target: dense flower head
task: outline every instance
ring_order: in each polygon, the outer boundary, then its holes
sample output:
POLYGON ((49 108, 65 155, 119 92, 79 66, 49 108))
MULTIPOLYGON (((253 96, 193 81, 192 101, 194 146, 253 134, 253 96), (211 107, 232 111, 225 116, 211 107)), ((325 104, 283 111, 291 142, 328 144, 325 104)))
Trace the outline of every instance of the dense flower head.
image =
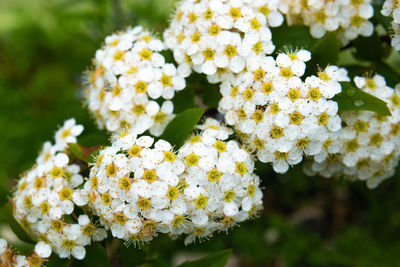
POLYGON ((182 191, 182 182, 179 176, 184 170, 184 165, 181 160, 177 159, 171 145, 163 140, 154 141, 153 137, 147 136, 137 137, 134 131, 125 131, 114 137, 113 145, 101 151, 96 162, 91 168, 90 177, 84 188, 89 192, 90 204, 96 214, 100 217, 102 224, 111 230, 113 236, 136 244, 151 240, 163 225, 171 225, 176 218, 184 218, 186 207, 182 191))
POLYGON ((83 125, 76 125, 74 119, 70 119, 55 133, 56 144, 46 142, 36 161, 36 165, 22 176, 18 183, 12 199, 14 217, 35 240, 39 241, 35 247, 35 251, 40 257, 48 258, 53 250, 62 258, 68 257, 72 254, 75 258, 82 259, 85 255, 84 246, 88 245, 91 240, 101 240, 106 236, 106 232, 94 226, 88 218, 85 224, 81 223, 85 215, 79 215, 79 222, 72 223, 68 222, 76 207, 85 205, 89 199, 79 188, 83 182, 83 178, 80 173, 80 166, 70 162, 68 145, 76 142, 76 137, 80 135, 83 130, 83 125))
POLYGON ((254 161, 251 155, 234 140, 228 140, 233 131, 213 119, 209 118, 202 124, 198 126, 199 132, 191 137, 179 150, 178 157, 185 163, 185 171, 181 177, 185 182, 184 194, 187 208, 186 215, 190 222, 185 229, 175 229, 174 235, 182 231, 188 235, 185 244, 193 242, 197 239, 207 238, 214 231, 225 231, 257 214, 262 208, 262 194, 259 177, 254 174, 254 161))
POLYGON ((228 125, 232 125, 246 143, 257 152, 258 159, 263 162, 273 163, 274 170, 279 173, 287 172, 290 164, 297 164, 302 160, 303 154, 310 155, 316 155, 320 153, 323 145, 328 137, 328 133, 338 131, 341 126, 341 120, 337 114, 338 108, 337 103, 329 99, 342 91, 339 81, 348 80, 346 71, 335 66, 328 66, 325 70, 321 70, 317 76, 306 77, 304 81, 300 78, 305 73, 306 63, 310 58, 310 53, 304 49, 291 53, 280 53, 276 59, 269 57, 259 57, 252 61, 247 71, 232 79, 224 81, 221 85, 220 90, 223 97, 219 104, 219 111, 225 114, 225 120, 228 125))
POLYGON ((321 38, 328 32, 337 31, 342 42, 346 43, 360 36, 370 36, 373 32, 373 25, 369 20, 373 15, 374 12, 371 0, 296 0, 281 0, 281 8, 286 14, 286 18, 289 25, 294 24, 304 24, 310 26, 310 32, 313 37, 317 38, 321 38))
POLYGON ((113 145, 103 149, 91 169, 90 178, 84 187, 88 193, 91 206, 105 227, 110 229, 113 236, 137 244, 149 241, 159 233, 165 233, 175 237, 184 234, 188 235, 185 243, 191 243, 197 238, 205 238, 217 230, 225 230, 255 214, 261 207, 262 194, 259 188, 259 178, 252 174, 254 163, 249 154, 238 146, 236 141, 226 141, 231 131, 212 120, 208 120, 200 127, 201 133, 192 137, 176 154, 169 143, 161 139, 156 141, 150 136, 137 137, 135 131, 127 130, 114 137, 113 145))
POLYGON ((225 73, 238 73, 244 70, 249 59, 259 54, 271 54, 275 48, 271 40, 271 34, 269 26, 280 26, 284 20, 278 9, 278 1, 237 1, 215 0, 184 0, 179 3, 175 14, 168 29, 163 33, 166 44, 174 53, 175 60, 180 64, 179 68, 190 74, 191 69, 197 72, 207 74, 210 82, 220 82, 225 73))
POLYGON ((381 12, 382 15, 387 16, 391 16, 393 20, 391 22, 393 33, 391 44, 396 50, 400 50, 400 5, 399 1, 395 0, 386 0, 383 4, 381 12))
POLYGON ((23 255, 19 255, 16 250, 13 249, 9 246, 8 245, 6 240, 2 238, 0 238, 0 266, 9 267, 38 267, 42 266, 45 261, 46 260, 42 258, 35 253, 35 252, 28 256, 23 255))
POLYGON ((383 116, 370 111, 354 111, 342 112, 340 115, 343 121, 344 126, 339 132, 330 137, 335 147, 332 151, 328 151, 326 160, 316 159, 306 167, 306 173, 312 175, 319 174, 325 177, 339 176, 343 174, 351 180, 366 180, 367 185, 370 189, 376 187, 381 181, 394 175, 396 167, 400 158, 400 94, 398 88, 394 89, 387 86, 384 77, 378 74, 371 78, 359 77, 355 77, 354 81, 357 87, 362 90, 383 100, 387 103, 392 115, 390 116, 383 116))
POLYGON ((85 92, 89 110, 94 115, 99 126, 113 132, 125 127, 135 127, 140 133, 149 130, 154 135, 160 135, 168 122, 174 117, 172 99, 176 91, 182 90, 185 86, 185 74, 180 71, 171 63, 167 63, 161 53, 165 48, 163 42, 141 27, 136 27, 106 37, 104 46, 96 52, 93 69, 88 74, 88 83, 85 92))

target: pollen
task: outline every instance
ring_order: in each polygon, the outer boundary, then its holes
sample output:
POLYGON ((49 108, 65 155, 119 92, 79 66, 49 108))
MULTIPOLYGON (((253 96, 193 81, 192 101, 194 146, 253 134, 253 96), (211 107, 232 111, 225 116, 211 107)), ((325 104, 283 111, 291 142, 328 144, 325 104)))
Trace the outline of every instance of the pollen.
POLYGON ((64 130, 63 130, 61 134, 61 138, 65 139, 66 138, 69 136, 70 136, 70 129, 66 129, 64 130))
POLYGON ((215 55, 215 51, 213 49, 207 48, 209 49, 205 49, 203 52, 203 55, 205 60, 213 60, 215 55))
POLYGON ((274 154, 277 160, 287 160, 288 156, 288 154, 289 153, 285 152, 276 151, 274 154))
POLYGON ((155 123, 160 123, 164 122, 167 116, 164 112, 159 111, 159 112, 154 115, 153 118, 155 123))
POLYGON ((375 80, 370 78, 367 78, 365 82, 366 82, 366 87, 372 90, 376 89, 377 86, 375 80))
POLYGON ((166 151, 165 153, 164 151, 164 159, 169 162, 173 162, 175 161, 175 157, 174 153, 170 151, 166 151))
POLYGON ((231 8, 230 11, 230 16, 235 19, 237 19, 241 17, 241 10, 238 8, 231 8))
POLYGON ((263 149, 264 147, 264 142, 259 138, 255 138, 253 142, 255 148, 259 150, 263 149))
POLYGON ((199 197, 194 200, 195 204, 198 209, 205 209, 207 207, 208 203, 208 198, 205 196, 201 194, 200 193, 199 197))
POLYGON ((110 177, 111 177, 115 176, 117 172, 117 168, 115 164, 113 163, 112 163, 106 166, 106 175, 110 177))
POLYGON ((272 82, 265 82, 267 83, 263 83, 261 87, 262 92, 265 94, 269 94, 273 91, 273 87, 272 82))
POLYGON ((252 49, 257 55, 261 53, 262 51, 263 53, 263 47, 261 42, 258 42, 254 44, 252 49))
POLYGON ((53 178, 57 178, 62 176, 63 174, 63 170, 60 168, 56 166, 55 166, 51 169, 50 174, 53 178))
POLYGON ((59 193, 60 199, 65 201, 66 200, 70 200, 72 198, 72 194, 73 192, 71 188, 65 187, 61 189, 59 193))
POLYGON ((325 81, 329 81, 330 79, 329 75, 325 72, 318 72, 318 76, 321 80, 325 81))
POLYGON ((318 117, 318 124, 324 126, 324 125, 328 124, 329 120, 329 115, 326 113, 321 113, 318 117))
POLYGON ((140 152, 141 152, 141 148, 137 145, 133 145, 135 146, 130 147, 128 151, 128 153, 131 157, 135 157, 139 156, 140 152))
POLYGON ((118 184, 119 188, 123 190, 128 191, 131 187, 131 181, 129 177, 123 177, 119 180, 118 184))
POLYGON ((75 242, 71 240, 65 240, 62 242, 62 246, 64 249, 71 250, 75 247, 75 242))
POLYGON ((40 205, 40 210, 43 215, 49 214, 48 213, 51 207, 49 203, 47 201, 43 201, 40 205))
POLYGON ((271 130, 270 133, 272 138, 273 138, 277 139, 282 137, 284 133, 284 132, 283 128, 282 128, 278 126, 274 126, 271 130))
POLYGON ((178 198, 179 194, 179 190, 175 187, 171 187, 171 189, 170 187, 167 193, 167 197, 171 200, 175 200, 174 199, 178 198))
POLYGON ((353 125, 355 126, 353 126, 357 133, 359 133, 367 131, 368 127, 368 123, 364 121, 359 120, 353 125))
POLYGON ((200 41, 201 39, 201 33, 199 32, 197 32, 193 34, 191 38, 191 41, 194 43, 196 43, 200 41))
POLYGON ((133 113, 134 113, 139 116, 140 115, 144 114, 145 113, 145 109, 144 105, 140 104, 136 105, 132 108, 133 113))
POLYGON ((320 99, 321 95, 321 93, 319 89, 317 88, 311 88, 308 93, 309 98, 313 101, 316 101, 320 99))
POLYGON ((291 123, 297 125, 298 125, 302 122, 303 118, 303 115, 300 113, 296 111, 292 113, 291 113, 289 117, 291 123))
POLYGON ((258 31, 261 27, 261 23, 255 18, 253 18, 250 22, 251 28, 258 31))
POLYGON ((209 31, 208 31, 210 35, 214 36, 218 35, 220 31, 220 27, 217 25, 212 25, 211 27, 210 25, 209 31))
POLYGON ((118 50, 120 51, 116 51, 113 56, 113 59, 117 61, 119 61, 123 59, 125 55, 124 51, 118 50))
POLYGON ((117 213, 114 216, 114 222, 120 225, 125 225, 127 221, 127 217, 121 212, 117 213))
POLYGON ((296 144, 297 148, 301 149, 305 149, 309 144, 310 142, 308 138, 301 138, 303 139, 299 139, 296 144))
POLYGON ((173 220, 172 223, 173 227, 178 227, 184 223, 184 216, 182 215, 175 215, 173 220))
POLYGON ((216 169, 214 169, 208 172, 208 180, 211 182, 218 182, 220 179, 222 174, 221 173, 221 172, 216 169))
POLYGON ((225 202, 230 202, 235 198, 236 194, 234 190, 229 190, 224 193, 224 197, 223 198, 225 202))
POLYGON ((373 135, 372 135, 370 139, 370 144, 373 146, 380 146, 382 144, 383 140, 383 138, 381 134, 377 133, 373 135))
POLYGON ((109 195, 111 194, 105 193, 101 195, 101 200, 104 206, 109 206, 111 204, 112 200, 111 196, 109 195))
POLYGON ((263 121, 264 115, 261 111, 257 110, 253 113, 252 118, 256 123, 261 123, 259 122, 263 121))
POLYGON ((146 93, 147 91, 147 83, 143 81, 140 81, 136 83, 135 88, 136 92, 139 93, 146 93))
POLYGON ((258 69, 254 71, 254 76, 253 74, 254 80, 258 81, 262 81, 264 79, 265 75, 265 71, 261 69, 258 69))
POLYGON ((252 184, 250 184, 247 188, 247 195, 251 197, 253 197, 255 193, 256 189, 254 185, 252 184))
POLYGON ((44 179, 40 177, 36 177, 38 178, 35 178, 34 183, 35 190, 36 188, 37 190, 41 188, 42 186, 43 188, 44 183, 44 179))
POLYGON ((214 146, 215 147, 217 151, 221 153, 226 151, 227 147, 226 149, 226 145, 223 141, 219 141, 220 140, 216 141, 216 142, 214 146))
POLYGON ((82 233, 86 236, 91 236, 95 233, 96 229, 94 225, 90 223, 86 225, 85 225, 82 230, 82 233))
POLYGON ((228 58, 232 58, 236 56, 237 55, 237 51, 235 46, 231 45, 227 45, 225 49, 225 53, 228 58))
POLYGON ((194 166, 198 164, 199 160, 199 156, 195 155, 197 154, 191 153, 193 154, 188 154, 190 155, 186 156, 186 163, 190 166, 194 166))
POLYGON ((241 175, 243 175, 247 173, 247 169, 246 165, 242 162, 238 162, 237 164, 236 162, 236 169, 235 167, 236 172, 240 174, 241 175))
POLYGON ((157 180, 157 175, 155 170, 146 170, 143 175, 143 179, 147 181, 149 183, 151 183, 157 180))
POLYGON ((253 91, 249 88, 247 88, 243 93, 243 98, 247 101, 251 100, 252 99, 254 95, 253 91))
POLYGON ((189 140, 190 143, 193 144, 199 142, 201 140, 201 136, 197 135, 196 136, 192 136, 189 140))
POLYGON ((50 228, 56 232, 61 232, 63 230, 64 226, 63 222, 60 220, 53 220, 55 221, 51 221, 50 227, 52 227, 50 228))
POLYGON ((151 58, 152 54, 152 53, 149 49, 143 48, 145 49, 142 49, 139 53, 140 58, 143 60, 149 60, 151 58))
POLYGON ((285 68, 281 68, 280 73, 281 76, 287 79, 291 78, 293 75, 293 73, 291 69, 287 67, 285 68))
POLYGON ((348 152, 352 153, 357 151, 359 147, 359 145, 357 141, 355 140, 351 140, 345 143, 345 148, 348 152))
POLYGON ((293 102, 300 98, 300 93, 299 89, 291 89, 288 93, 288 95, 287 95, 289 99, 293 102))
POLYGON ((213 15, 213 11, 210 9, 209 9, 205 11, 203 15, 205 19, 209 19, 208 20, 212 19, 213 15))
POLYGON ((147 209, 151 208, 151 203, 149 199, 144 198, 140 198, 137 202, 137 207, 138 205, 139 209, 144 210, 149 210, 147 209))

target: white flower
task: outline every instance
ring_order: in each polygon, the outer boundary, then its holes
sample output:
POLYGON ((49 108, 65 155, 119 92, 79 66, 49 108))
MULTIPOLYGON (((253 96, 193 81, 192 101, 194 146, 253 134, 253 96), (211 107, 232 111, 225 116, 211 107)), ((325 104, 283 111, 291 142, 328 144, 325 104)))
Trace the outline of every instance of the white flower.
POLYGON ((35 252, 42 258, 48 258, 51 254, 52 251, 51 246, 43 242, 40 242, 35 245, 35 252))
POLYGON ((152 128, 152 134, 159 136, 167 124, 173 117, 173 103, 167 100, 173 98, 175 92, 184 89, 186 85, 184 77, 187 77, 171 63, 166 63, 160 52, 165 49, 163 43, 148 32, 140 27, 136 27, 107 37, 103 48, 97 51, 93 69, 88 75, 88 83, 85 92, 88 108, 95 117, 99 127, 105 128, 113 133, 130 127, 135 128, 137 133, 142 133, 152 128))

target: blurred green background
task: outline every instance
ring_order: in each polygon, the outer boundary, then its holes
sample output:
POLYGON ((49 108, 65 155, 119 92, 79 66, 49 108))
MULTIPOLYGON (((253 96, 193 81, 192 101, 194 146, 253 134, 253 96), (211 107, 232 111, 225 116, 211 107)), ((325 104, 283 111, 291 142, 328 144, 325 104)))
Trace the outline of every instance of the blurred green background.
MULTIPOLYGON (((87 144, 94 143, 105 134, 97 130, 82 103, 80 93, 83 72, 87 69, 95 52, 100 46, 105 36, 119 29, 138 24, 148 27, 159 33, 165 28, 174 5, 174 0, 1 0, 0 5, 0 203, 2 207, 8 200, 11 189, 20 173, 30 168, 43 142, 51 139, 57 127, 66 119, 73 117, 86 126, 85 133, 88 137, 87 144)), ((400 266, 400 179, 390 179, 374 190, 368 190, 363 183, 351 183, 314 177, 304 177, 299 166, 283 176, 274 175, 268 167, 260 165, 258 170, 265 188, 265 211, 261 217, 233 230, 230 235, 219 234, 200 245, 182 246, 183 240, 171 241, 164 237, 158 238, 142 251, 122 247, 120 256, 131 260, 124 261, 124 267, 151 261, 159 266, 170 264, 175 251, 207 252, 228 248, 234 248, 236 266, 400 266)), ((1 212, 0 223, 5 221, 1 212)))

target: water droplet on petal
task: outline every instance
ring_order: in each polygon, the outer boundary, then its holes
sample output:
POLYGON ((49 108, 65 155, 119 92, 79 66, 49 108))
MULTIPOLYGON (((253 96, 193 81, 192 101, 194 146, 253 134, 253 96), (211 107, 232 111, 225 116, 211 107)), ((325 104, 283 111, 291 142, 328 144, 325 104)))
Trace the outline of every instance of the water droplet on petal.
POLYGON ((354 106, 359 107, 363 106, 365 103, 363 100, 355 100, 354 102, 354 106))

